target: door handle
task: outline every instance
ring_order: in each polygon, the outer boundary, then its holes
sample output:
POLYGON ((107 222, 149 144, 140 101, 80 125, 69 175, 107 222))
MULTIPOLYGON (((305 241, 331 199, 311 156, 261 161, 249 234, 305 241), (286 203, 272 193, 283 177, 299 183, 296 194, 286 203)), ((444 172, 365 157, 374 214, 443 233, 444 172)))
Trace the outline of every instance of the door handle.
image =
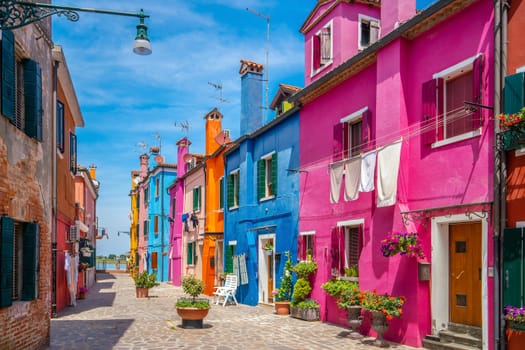
POLYGON ((456 276, 457 281, 462 275, 463 275, 465 271, 464 270, 462 271, 457 275, 459 276, 456 276))

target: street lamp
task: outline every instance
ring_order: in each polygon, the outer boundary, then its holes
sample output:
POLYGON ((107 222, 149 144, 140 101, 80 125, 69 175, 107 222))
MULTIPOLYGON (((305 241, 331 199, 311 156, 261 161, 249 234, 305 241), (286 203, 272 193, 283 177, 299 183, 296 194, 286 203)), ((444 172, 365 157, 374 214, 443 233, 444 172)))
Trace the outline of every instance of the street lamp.
POLYGON ((115 15, 136 17, 140 18, 137 27, 137 34, 134 43, 133 52, 140 55, 148 55, 152 53, 151 44, 147 34, 147 27, 144 22, 144 18, 150 18, 141 9, 139 13, 122 12, 89 8, 85 8, 39 3, 11 0, 0 0, 0 29, 5 30, 15 29, 39 21, 44 18, 54 15, 63 15, 69 20, 75 22, 79 20, 79 16, 78 12, 86 12, 115 15))

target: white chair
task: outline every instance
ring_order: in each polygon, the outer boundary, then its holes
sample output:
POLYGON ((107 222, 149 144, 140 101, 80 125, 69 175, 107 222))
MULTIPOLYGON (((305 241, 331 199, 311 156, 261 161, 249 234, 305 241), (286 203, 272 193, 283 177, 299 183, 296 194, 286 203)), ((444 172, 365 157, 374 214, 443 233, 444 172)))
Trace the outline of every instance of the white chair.
POLYGON ((225 282, 223 286, 216 286, 213 294, 215 297, 215 304, 222 302, 222 306, 225 306, 229 299, 232 298, 236 305, 238 304, 235 295, 238 283, 237 275, 233 274, 228 274, 226 277, 225 282))

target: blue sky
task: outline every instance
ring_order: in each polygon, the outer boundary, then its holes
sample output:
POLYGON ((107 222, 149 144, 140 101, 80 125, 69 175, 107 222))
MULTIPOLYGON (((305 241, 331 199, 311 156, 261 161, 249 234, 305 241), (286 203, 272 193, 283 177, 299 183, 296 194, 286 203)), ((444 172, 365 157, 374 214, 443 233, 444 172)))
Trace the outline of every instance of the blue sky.
MULTIPOLYGON (((101 184, 97 208, 100 227, 108 228, 110 239, 97 241, 97 255, 129 252, 129 236, 118 231, 129 232, 130 190, 131 170, 139 168, 139 155, 147 151, 142 145, 163 147, 161 151, 168 163, 176 163, 176 149, 175 142, 186 135, 179 125, 188 121, 190 128, 187 134, 192 141, 191 152, 204 153, 204 114, 219 106, 224 116, 223 129, 230 129, 233 140, 239 136, 240 94, 239 60, 245 59, 265 64, 267 24, 266 20, 247 11, 247 7, 270 17, 269 82, 270 102, 280 82, 303 87, 303 39, 298 30, 317 0, 197 0, 193 1, 167 0, 151 1, 89 0, 65 0, 55 2, 60 5, 137 12, 142 8, 150 17, 146 21, 153 51, 151 56, 137 56, 131 51, 138 18, 80 12, 80 22, 74 23, 56 15, 53 20, 53 41, 63 48, 86 126, 77 130, 79 165, 97 165, 97 177, 101 184), (218 90, 208 83, 222 84, 222 98, 226 100, 220 107, 218 90)), ((418 0, 418 8, 424 8, 434 0, 418 0)))

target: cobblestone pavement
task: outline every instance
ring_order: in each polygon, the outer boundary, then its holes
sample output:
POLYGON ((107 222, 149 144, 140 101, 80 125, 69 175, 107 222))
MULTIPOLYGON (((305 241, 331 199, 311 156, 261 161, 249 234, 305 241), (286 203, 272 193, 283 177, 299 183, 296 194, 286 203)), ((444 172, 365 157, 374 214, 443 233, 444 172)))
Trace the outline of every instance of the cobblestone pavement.
MULTIPOLYGON (((205 350, 260 349, 284 350, 295 349, 342 349, 375 350, 376 347, 348 337, 349 329, 335 325, 319 322, 308 322, 285 316, 274 315, 273 308, 268 306, 226 305, 213 305, 204 321, 204 329, 184 329, 180 327, 181 321, 174 307, 177 297, 183 294, 181 288, 164 283, 150 290, 148 298, 136 299, 133 280, 126 274, 99 274, 97 276, 98 281, 90 290, 84 300, 78 300, 77 307, 68 307, 60 312, 57 318, 51 319, 51 343, 49 349, 55 350, 86 349, 94 350, 115 349, 121 350, 128 349, 201 349, 205 350)), ((408 350, 413 348, 392 343, 390 349, 408 350)))

